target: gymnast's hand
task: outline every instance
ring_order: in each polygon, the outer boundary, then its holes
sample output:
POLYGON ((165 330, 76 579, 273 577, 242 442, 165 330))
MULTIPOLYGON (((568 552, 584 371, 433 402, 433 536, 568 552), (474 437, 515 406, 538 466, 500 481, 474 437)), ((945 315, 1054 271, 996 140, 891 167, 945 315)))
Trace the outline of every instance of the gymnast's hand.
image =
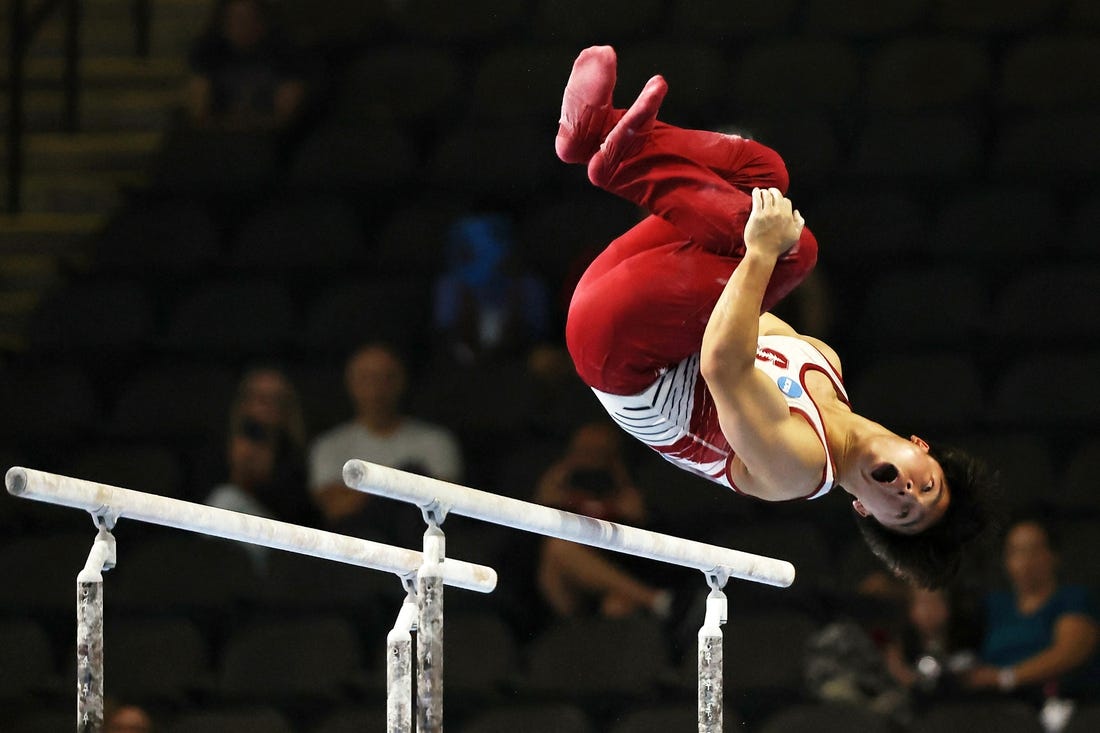
POLYGON ((776 188, 763 189, 754 188, 752 192, 753 203, 752 210, 745 227, 744 240, 748 251, 777 258, 791 248, 797 242, 805 224, 804 219, 798 211, 793 209, 792 203, 776 188))

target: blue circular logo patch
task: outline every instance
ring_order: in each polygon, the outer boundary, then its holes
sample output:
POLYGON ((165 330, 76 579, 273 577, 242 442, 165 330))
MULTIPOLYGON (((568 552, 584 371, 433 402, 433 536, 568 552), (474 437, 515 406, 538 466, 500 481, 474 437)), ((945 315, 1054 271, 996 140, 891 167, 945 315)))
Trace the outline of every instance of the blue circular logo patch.
POLYGON ((776 381, 779 388, 786 396, 793 398, 800 398, 803 394, 803 390, 800 384, 796 381, 789 377, 785 376, 780 378, 776 381))

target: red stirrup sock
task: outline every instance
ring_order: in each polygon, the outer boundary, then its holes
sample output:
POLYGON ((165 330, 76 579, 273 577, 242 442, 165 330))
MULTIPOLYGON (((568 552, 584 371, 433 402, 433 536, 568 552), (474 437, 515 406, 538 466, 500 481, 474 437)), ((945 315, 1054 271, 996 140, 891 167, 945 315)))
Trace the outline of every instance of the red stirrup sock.
POLYGON ((556 153, 561 160, 567 163, 587 163, 599 148, 603 138, 603 131, 612 110, 612 96, 616 81, 617 56, 611 46, 593 46, 582 51, 575 61, 564 93, 558 131, 555 143, 556 153))
POLYGON ((651 78, 646 84, 639 96, 609 133, 598 151, 592 156, 588 166, 588 175, 591 182, 598 187, 606 187, 622 162, 630 157, 637 149, 653 126, 658 111, 668 90, 667 82, 659 75, 651 78))

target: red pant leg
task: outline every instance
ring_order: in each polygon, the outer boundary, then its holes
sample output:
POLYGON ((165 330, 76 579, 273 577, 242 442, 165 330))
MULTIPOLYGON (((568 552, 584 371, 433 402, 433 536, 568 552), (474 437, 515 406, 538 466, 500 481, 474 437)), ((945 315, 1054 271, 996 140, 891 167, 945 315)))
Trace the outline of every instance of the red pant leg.
MULTIPOLYGON (((612 243, 588 269, 573 294, 566 326, 566 342, 579 375, 587 385, 612 394, 632 394, 642 391, 656 379, 661 369, 677 363, 700 350, 703 333, 715 303, 740 259, 740 255, 720 255, 692 243, 672 225, 657 217, 649 217, 612 243)), ((816 261, 817 245, 812 236, 802 238, 797 248, 784 255, 777 264, 763 300, 763 310, 769 310, 799 284, 812 269, 816 261)))
MULTIPOLYGON (((786 183, 786 174, 778 155, 761 145, 740 139, 658 125, 634 154, 622 162, 606 189, 656 213, 613 242, 589 267, 574 293, 566 329, 567 343, 580 377, 591 386, 610 393, 631 394, 642 390, 654 381, 659 371, 697 352, 713 306, 744 252, 743 230, 751 208, 751 197, 715 171, 719 166, 728 177, 754 185, 786 183), (688 157, 683 152, 702 156, 707 164, 688 157), (745 161, 746 168, 734 168, 738 160, 745 161)), ((797 246, 779 260, 761 307, 768 311, 807 275, 816 262, 817 242, 807 228, 797 246)))

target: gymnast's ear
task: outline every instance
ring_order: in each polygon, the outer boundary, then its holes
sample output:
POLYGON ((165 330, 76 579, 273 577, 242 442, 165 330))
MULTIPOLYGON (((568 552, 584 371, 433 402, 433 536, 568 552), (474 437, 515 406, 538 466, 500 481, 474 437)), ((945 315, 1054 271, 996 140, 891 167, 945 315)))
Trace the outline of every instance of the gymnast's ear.
POLYGON ((928 452, 930 448, 929 444, 921 438, 915 435, 910 435, 910 441, 922 449, 923 451, 928 452))
POLYGON ((853 510, 862 517, 868 517, 871 513, 862 505, 861 501, 857 499, 852 502, 853 510))

